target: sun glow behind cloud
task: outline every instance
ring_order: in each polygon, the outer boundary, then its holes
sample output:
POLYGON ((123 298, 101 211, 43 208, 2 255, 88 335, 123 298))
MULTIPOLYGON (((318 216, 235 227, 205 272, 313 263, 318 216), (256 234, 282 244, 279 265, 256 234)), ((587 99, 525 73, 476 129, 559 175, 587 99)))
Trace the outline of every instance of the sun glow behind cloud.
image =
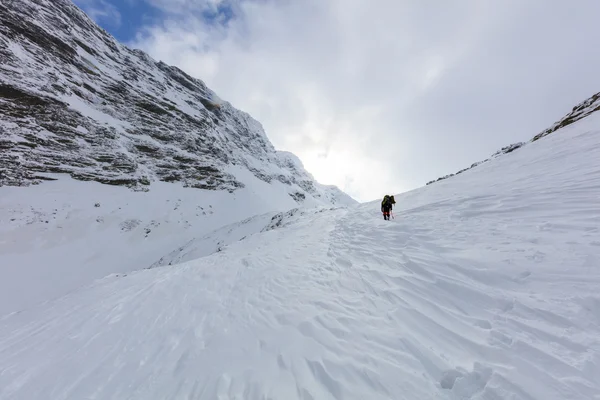
POLYGON ((159 14, 142 21, 127 42, 150 53, 153 57, 178 66, 209 84, 221 97, 259 120, 276 147, 297 154, 311 173, 322 183, 336 184, 359 200, 375 199, 386 193, 407 190, 480 160, 506 144, 531 138, 600 87, 600 53, 593 51, 596 42, 595 19, 600 7, 594 0, 582 0, 576 8, 567 3, 529 0, 439 2, 431 0, 380 0, 376 3, 362 0, 128 0, 151 8, 159 14))

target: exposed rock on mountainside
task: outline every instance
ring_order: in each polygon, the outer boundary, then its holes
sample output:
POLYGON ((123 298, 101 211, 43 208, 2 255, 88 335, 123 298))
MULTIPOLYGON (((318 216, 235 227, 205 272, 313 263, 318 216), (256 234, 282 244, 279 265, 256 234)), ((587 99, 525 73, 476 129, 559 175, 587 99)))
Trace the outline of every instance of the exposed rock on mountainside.
POLYGON ((462 173, 475 167, 492 159, 497 157, 511 152, 519 148, 525 144, 525 142, 515 143, 504 147, 500 150, 495 153, 489 158, 485 160, 473 163, 471 166, 458 171, 458 172, 441 177, 436 180, 432 180, 426 184, 429 185, 438 181, 443 180, 462 173))
POLYGON ((535 136, 531 141, 535 141, 552 133, 563 127, 567 126, 584 118, 595 112, 600 110, 600 93, 596 93, 596 94, 574 107, 572 111, 549 128, 535 136))
POLYGON ((234 190, 244 186, 238 171, 247 170, 264 182, 277 181, 290 186, 290 196, 300 202, 307 195, 329 201, 343 198, 345 203, 352 200, 336 188, 318 185, 295 156, 275 150, 257 121, 218 98, 203 82, 174 67, 155 61, 139 50, 132 50, 120 44, 68 0, 7 0, 0 4, 0 151, 0 185, 27 185, 47 178, 41 173, 66 173, 79 180, 90 180, 145 190, 152 181, 179 182, 192 188, 234 190))
POLYGON ((547 129, 533 137, 529 142, 525 142, 515 143, 505 147, 495 153, 488 159, 475 163, 470 166, 455 173, 447 175, 431 181, 426 184, 428 185, 443 180, 462 173, 477 166, 501 155, 509 153, 518 149, 527 144, 538 140, 556 131, 561 128, 565 127, 586 117, 595 112, 600 110, 600 93, 597 93, 588 99, 573 108, 571 112, 547 129))

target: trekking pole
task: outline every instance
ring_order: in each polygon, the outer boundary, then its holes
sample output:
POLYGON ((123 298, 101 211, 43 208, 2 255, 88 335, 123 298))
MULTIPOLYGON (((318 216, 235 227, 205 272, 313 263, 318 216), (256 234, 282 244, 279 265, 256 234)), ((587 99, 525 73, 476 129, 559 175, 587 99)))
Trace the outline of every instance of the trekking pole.
POLYGON ((393 211, 391 211, 392 220, 393 219, 395 219, 393 211))

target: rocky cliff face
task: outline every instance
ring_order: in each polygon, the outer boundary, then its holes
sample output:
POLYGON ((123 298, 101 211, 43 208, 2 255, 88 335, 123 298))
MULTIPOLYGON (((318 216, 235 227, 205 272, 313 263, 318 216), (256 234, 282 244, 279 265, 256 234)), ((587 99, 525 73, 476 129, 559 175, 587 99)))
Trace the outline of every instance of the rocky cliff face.
POLYGON ((245 185, 235 171, 246 170, 264 182, 280 182, 289 187, 289 193, 299 204, 308 195, 329 203, 352 203, 351 199, 337 188, 318 185, 296 157, 275 150, 257 121, 218 98, 203 82, 188 75, 179 69, 154 60, 144 53, 121 45, 68 0, 5 0, 0 5, 0 154, 0 185, 26 185, 50 178, 44 173, 66 173, 76 179, 128 186, 137 190, 146 190, 153 181, 178 182, 192 188, 233 191, 245 185))
POLYGON ((504 154, 510 153, 529 143, 536 141, 548 135, 553 133, 559 129, 565 127, 582 119, 597 111, 600 111, 600 93, 597 93, 583 102, 573 108, 571 112, 555 123, 551 127, 536 135, 528 142, 521 142, 512 144, 504 147, 500 150, 493 154, 490 158, 474 163, 469 167, 463 169, 455 173, 447 175, 431 181, 426 184, 428 185, 443 180, 462 173, 490 160, 498 157, 504 154))

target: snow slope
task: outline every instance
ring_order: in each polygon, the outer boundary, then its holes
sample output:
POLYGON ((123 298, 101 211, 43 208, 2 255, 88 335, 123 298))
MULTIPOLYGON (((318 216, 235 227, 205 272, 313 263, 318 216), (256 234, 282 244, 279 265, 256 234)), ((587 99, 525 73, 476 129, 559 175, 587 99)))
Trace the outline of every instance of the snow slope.
MULTIPOLYGON (((237 177, 243 176, 244 187, 233 192, 190 189, 174 183, 154 182, 149 192, 132 191, 124 187, 77 181, 64 176, 54 175, 58 180, 26 187, 0 187, 0 316, 25 309, 43 301, 51 300, 112 273, 125 273, 150 267, 176 248, 187 242, 196 242, 206 236, 214 240, 222 228, 257 215, 264 215, 261 226, 250 225, 252 234, 267 226, 273 215, 298 207, 298 203, 289 195, 287 186, 279 182, 267 183, 241 170, 236 172, 237 177)), ((318 210, 330 204, 308 196, 304 199, 303 208, 318 210)), ((225 240, 240 239, 242 235, 225 240)), ((200 255, 211 254, 215 249, 200 255)))
POLYGON ((438 184, 397 196, 396 220, 382 221, 377 202, 349 208, 276 217, 268 229, 231 242, 221 251, 183 264, 149 269, 121 276, 111 276, 56 300, 0 319, 0 399, 454 399, 600 399, 600 162, 600 115, 594 114, 548 137, 438 184))

